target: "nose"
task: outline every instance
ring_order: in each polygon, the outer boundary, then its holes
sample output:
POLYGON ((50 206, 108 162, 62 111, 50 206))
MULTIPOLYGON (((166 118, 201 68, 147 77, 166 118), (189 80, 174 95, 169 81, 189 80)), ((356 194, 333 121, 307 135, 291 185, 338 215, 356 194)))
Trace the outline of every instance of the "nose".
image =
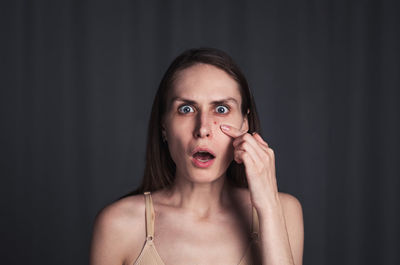
POLYGON ((199 113, 196 118, 196 124, 195 128, 194 133, 195 138, 199 138, 210 137, 212 136, 212 125, 211 127, 212 119, 209 117, 208 117, 207 113, 199 113))

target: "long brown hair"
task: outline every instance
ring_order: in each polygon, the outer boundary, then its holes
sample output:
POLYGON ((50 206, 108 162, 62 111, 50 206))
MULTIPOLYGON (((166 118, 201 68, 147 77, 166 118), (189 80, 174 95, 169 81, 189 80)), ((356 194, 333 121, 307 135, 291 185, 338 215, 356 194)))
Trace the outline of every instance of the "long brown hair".
MULTIPOLYGON (((146 191, 155 191, 161 189, 170 187, 173 183, 175 178, 175 171, 176 167, 170 155, 167 143, 162 140, 161 126, 163 115, 167 109, 167 97, 169 92, 173 85, 177 72, 199 63, 208 64, 215 66, 223 70, 231 76, 239 85, 242 102, 241 111, 243 115, 247 115, 249 126, 249 132, 256 132, 260 133, 261 127, 254 99, 245 77, 239 68, 228 54, 220 50, 213 48, 200 48, 186 50, 173 61, 165 73, 159 85, 152 107, 150 120, 148 126, 148 133, 144 174, 140 186, 133 191, 123 196, 124 197, 132 195, 141 194, 146 191)), ((229 166, 226 173, 227 179, 233 186, 248 188, 248 185, 243 164, 238 164, 233 160, 229 166)))

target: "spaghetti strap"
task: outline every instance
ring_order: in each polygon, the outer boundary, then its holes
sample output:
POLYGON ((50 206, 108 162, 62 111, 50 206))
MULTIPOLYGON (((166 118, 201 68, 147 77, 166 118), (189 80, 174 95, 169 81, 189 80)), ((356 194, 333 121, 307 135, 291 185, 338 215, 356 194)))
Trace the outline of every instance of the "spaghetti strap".
POLYGON ((253 208, 252 221, 252 238, 258 240, 259 232, 259 221, 257 212, 255 207, 253 205, 252 210, 253 208))
POLYGON ((150 191, 146 191, 145 193, 144 191, 145 201, 145 209, 146 229, 146 240, 153 240, 154 236, 154 223, 155 215, 150 191))
MULTIPOLYGON (((146 239, 143 247, 140 253, 135 261, 132 265, 165 265, 157 250, 153 240, 154 238, 154 228, 155 214, 150 190, 143 193, 145 198, 145 213, 146 235, 146 239)), ((245 265, 260 264, 258 263, 254 263, 252 256, 253 254, 252 244, 255 243, 258 238, 259 222, 256 210, 253 206, 252 223, 252 240, 248 244, 246 251, 239 262, 239 265, 245 265)))

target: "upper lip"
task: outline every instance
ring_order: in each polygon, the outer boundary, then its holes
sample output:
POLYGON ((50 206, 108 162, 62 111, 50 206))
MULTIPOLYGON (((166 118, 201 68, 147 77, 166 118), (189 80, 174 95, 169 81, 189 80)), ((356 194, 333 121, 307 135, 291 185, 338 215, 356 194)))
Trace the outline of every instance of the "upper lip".
POLYGON ((192 155, 192 156, 196 153, 200 151, 208 152, 214 156, 215 157, 216 157, 215 153, 213 151, 206 147, 197 147, 193 150, 192 155))

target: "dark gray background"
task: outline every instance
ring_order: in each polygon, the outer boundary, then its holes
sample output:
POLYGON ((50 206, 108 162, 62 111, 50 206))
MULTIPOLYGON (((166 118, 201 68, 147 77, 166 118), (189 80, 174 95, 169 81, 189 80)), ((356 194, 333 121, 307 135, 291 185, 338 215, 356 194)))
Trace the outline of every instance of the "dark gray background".
POLYGON ((173 58, 187 48, 209 46, 222 49, 232 55, 247 77, 255 96, 263 127, 263 136, 275 151, 278 183, 279 189, 297 197, 302 202, 305 225, 304 264, 399 264, 399 172, 399 70, 400 54, 399 9, 395 1, 172 1, 144 1, 12 1, 1 4, 1 138, 1 240, 2 264, 87 264, 92 225, 96 213, 104 206, 137 186, 142 176, 147 124, 152 101, 162 75, 173 58))

